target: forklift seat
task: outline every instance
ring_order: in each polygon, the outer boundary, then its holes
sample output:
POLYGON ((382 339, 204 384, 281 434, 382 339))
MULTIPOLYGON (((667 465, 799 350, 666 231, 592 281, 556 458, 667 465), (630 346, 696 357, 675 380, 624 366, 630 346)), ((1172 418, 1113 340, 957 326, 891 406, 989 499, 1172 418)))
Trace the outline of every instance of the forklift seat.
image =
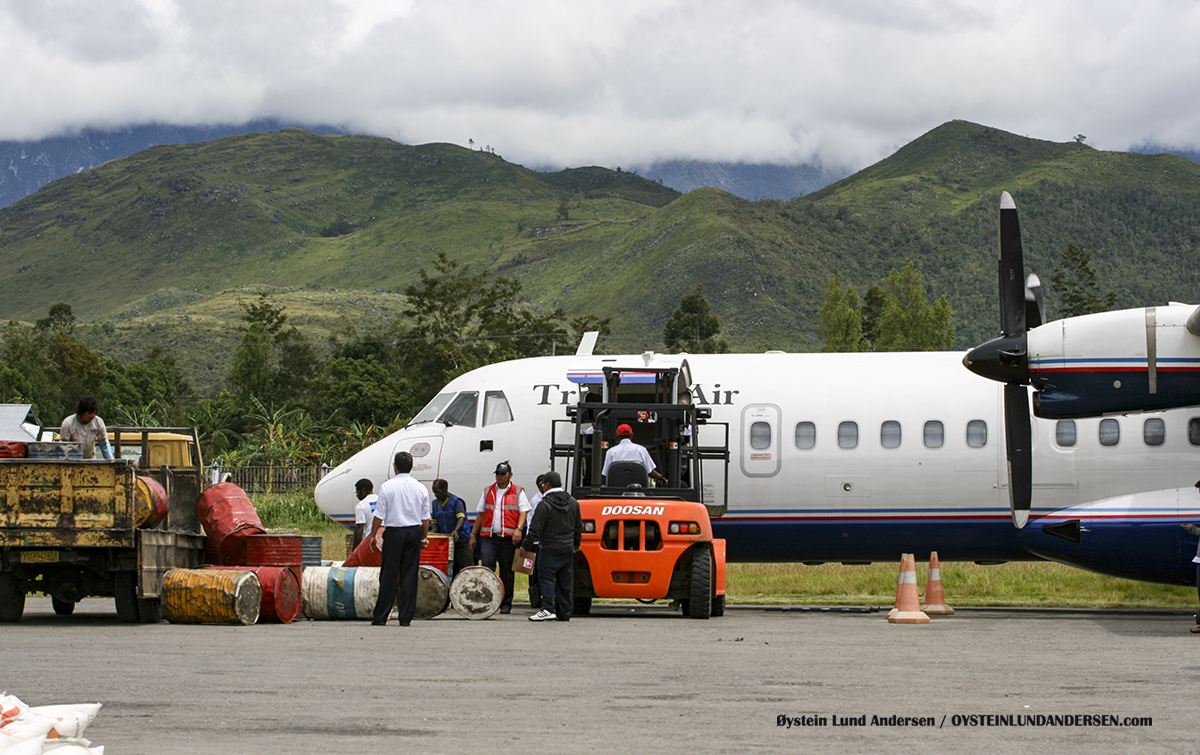
POLYGON ((624 488, 637 486, 648 488, 650 483, 648 472, 642 464, 636 461, 619 461, 611 463, 606 480, 606 486, 624 488))

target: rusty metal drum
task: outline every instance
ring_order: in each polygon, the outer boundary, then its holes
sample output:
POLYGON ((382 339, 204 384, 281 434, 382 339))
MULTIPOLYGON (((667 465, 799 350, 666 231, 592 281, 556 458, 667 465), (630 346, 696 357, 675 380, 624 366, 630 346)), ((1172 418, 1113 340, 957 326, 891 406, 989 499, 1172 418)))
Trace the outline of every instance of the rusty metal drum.
POLYGON ((211 569, 229 571, 252 571, 258 575, 263 592, 260 616, 261 621, 284 623, 290 623, 300 616, 302 606, 300 591, 299 567, 267 566, 212 566, 211 569))
POLYGON ((450 602, 456 612, 469 619, 478 620, 489 618, 498 611, 504 596, 503 584, 495 572, 482 566, 472 566, 463 569, 455 576, 450 588, 450 602))
POLYGON ((262 589, 258 576, 253 571, 234 571, 171 569, 164 574, 161 592, 161 601, 164 618, 173 623, 203 624, 236 624, 251 625, 257 622, 261 611, 262 589))
POLYGON ((416 606, 414 618, 421 619, 429 619, 441 614, 445 611, 450 601, 450 581, 445 572, 436 567, 420 563, 419 567, 416 606))

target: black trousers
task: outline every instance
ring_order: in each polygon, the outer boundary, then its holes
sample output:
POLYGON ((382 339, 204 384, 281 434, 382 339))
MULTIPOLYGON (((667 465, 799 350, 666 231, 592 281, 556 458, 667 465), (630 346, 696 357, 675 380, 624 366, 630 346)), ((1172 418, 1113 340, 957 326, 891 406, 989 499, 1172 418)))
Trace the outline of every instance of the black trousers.
POLYGON ((386 622, 399 593, 398 605, 399 621, 402 625, 410 622, 415 614, 418 580, 421 533, 420 524, 406 527, 387 527, 383 533, 382 558, 378 599, 373 614, 373 621, 386 622))
POLYGON ((481 547, 482 565, 489 569, 498 570, 505 592, 501 605, 502 609, 511 609, 514 589, 514 573, 512 569, 512 565, 516 547, 513 543, 511 536, 497 535, 491 535, 483 540, 481 547))
POLYGON ((539 551, 536 563, 542 599, 542 609, 554 613, 558 621, 569 621, 573 606, 572 590, 573 586, 573 569, 574 551, 547 551, 543 549, 539 551))

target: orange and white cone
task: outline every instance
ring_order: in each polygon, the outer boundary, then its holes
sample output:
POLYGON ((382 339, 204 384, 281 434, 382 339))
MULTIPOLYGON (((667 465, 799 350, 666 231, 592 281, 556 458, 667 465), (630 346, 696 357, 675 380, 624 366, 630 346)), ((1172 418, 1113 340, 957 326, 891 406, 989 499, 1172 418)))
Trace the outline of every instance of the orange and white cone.
POLYGON ((940 570, 940 565, 937 552, 931 552, 930 564, 925 597, 927 603, 920 609, 925 613, 931 615, 951 615, 955 613, 954 609, 946 604, 940 570))
POLYGON ((911 554, 904 554, 897 593, 896 610, 894 614, 889 614, 888 621, 892 623, 917 624, 929 623, 930 619, 919 607, 919 592, 917 584, 915 566, 915 557, 911 554))

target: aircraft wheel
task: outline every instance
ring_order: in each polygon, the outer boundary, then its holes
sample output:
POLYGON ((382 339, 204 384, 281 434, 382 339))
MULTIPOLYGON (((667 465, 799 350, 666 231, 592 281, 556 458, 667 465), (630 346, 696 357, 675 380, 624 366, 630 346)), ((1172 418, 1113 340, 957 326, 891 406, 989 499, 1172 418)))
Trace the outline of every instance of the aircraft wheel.
POLYGON ((64 601, 52 597, 51 600, 53 609, 55 614, 61 616, 69 616, 74 612, 76 604, 72 601, 64 601))

